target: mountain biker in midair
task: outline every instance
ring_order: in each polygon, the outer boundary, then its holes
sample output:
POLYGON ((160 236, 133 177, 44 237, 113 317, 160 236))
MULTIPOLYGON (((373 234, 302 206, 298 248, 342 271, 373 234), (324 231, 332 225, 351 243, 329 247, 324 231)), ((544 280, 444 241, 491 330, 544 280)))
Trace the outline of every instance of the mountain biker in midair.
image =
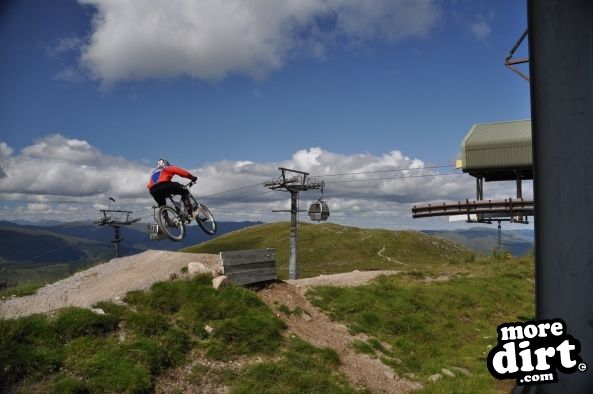
POLYGON ((179 183, 171 181, 174 175, 189 179, 193 182, 197 181, 197 177, 193 175, 188 171, 182 168, 172 165, 167 160, 161 159, 157 161, 157 167, 152 173, 149 182, 147 186, 151 195, 153 196, 159 207, 166 205, 166 199, 172 195, 181 195, 187 212, 190 217, 193 217, 193 211, 189 197, 189 192, 179 183))

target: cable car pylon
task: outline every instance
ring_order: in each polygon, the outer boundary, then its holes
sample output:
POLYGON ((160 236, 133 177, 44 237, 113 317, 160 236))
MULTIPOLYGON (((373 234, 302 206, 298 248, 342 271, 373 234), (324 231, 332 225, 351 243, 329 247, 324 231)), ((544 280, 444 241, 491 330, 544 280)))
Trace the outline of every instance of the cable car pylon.
POLYGON ((298 276, 298 219, 298 198, 299 192, 304 191, 323 188, 325 185, 323 181, 319 182, 309 177, 309 173, 280 167, 281 174, 277 179, 270 181, 264 183, 264 186, 272 190, 290 192, 291 196, 291 209, 275 211, 273 212, 291 212, 291 218, 290 247, 289 260, 289 279, 296 280, 298 276))

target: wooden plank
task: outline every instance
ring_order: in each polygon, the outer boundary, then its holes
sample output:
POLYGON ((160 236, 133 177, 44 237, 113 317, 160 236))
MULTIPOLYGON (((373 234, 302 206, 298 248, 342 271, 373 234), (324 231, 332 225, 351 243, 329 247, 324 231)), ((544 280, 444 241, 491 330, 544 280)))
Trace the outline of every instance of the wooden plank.
POLYGON ((241 272, 252 270, 268 268, 275 268, 276 266, 275 261, 268 261, 266 262, 260 262, 248 264, 235 265, 231 266, 223 266, 223 270, 224 274, 241 272))
POLYGON ((259 249, 257 250, 249 250, 239 251, 221 252, 220 256, 223 263, 223 272, 229 279, 233 283, 241 285, 255 283, 277 279, 275 255, 275 249, 259 249))
POLYGON ((255 275, 247 272, 245 273, 236 274, 228 276, 230 281, 233 283, 240 285, 255 283, 263 282, 265 281, 276 280, 277 276, 275 272, 270 274, 270 273, 264 275, 262 274, 257 274, 255 275))
POLYGON ((246 264, 258 262, 264 262, 275 261, 276 257, 274 249, 260 249, 258 250, 235 251, 225 252, 221 252, 220 256, 224 266, 228 266, 246 264))
POLYGON ((259 270, 247 271, 233 273, 227 274, 224 274, 231 279, 239 277, 254 277, 261 276, 276 275, 276 271, 275 266, 274 268, 258 269, 259 270))

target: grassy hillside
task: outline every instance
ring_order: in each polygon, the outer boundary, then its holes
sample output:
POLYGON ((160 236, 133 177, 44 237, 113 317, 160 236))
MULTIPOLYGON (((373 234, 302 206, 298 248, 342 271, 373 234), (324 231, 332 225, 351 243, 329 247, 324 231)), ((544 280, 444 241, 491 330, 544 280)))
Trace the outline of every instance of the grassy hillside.
MULTIPOLYGON (((150 290, 129 292, 124 299, 126 305, 99 303, 107 315, 97 315, 85 310, 67 308, 47 316, 39 315, 12 320, 0 320, 0 375, 0 390, 31 392, 161 392, 163 386, 183 392, 211 392, 224 386, 234 393, 260 392, 265 385, 270 393, 299 392, 355 393, 339 370, 340 360, 335 350, 316 348, 294 336, 285 336, 285 325, 276 318, 288 307, 280 304, 270 310, 250 291, 233 286, 219 290, 212 289, 209 277, 156 283, 150 290)), ((511 391, 514 381, 498 381, 488 374, 485 360, 489 350, 496 342, 496 326, 503 322, 534 319, 534 278, 532 258, 514 259, 501 254, 498 258, 479 256, 456 244, 418 232, 359 229, 331 224, 313 225, 300 225, 300 255, 301 277, 327 273, 375 268, 401 270, 398 275, 379 278, 367 285, 353 288, 315 287, 306 294, 312 303, 348 326, 353 333, 365 333, 367 337, 351 344, 356 351, 376 357, 400 375, 422 383, 424 393, 501 393, 511 391), (444 369, 455 372, 455 377, 442 376, 437 382, 429 379, 444 369)), ((281 276, 286 276, 288 255, 289 223, 273 223, 240 230, 184 251, 207 252, 271 247, 277 249, 281 276)))
MULTIPOLYGON (((362 229, 332 224, 299 224, 299 278, 356 270, 385 269, 412 270, 424 267, 473 260, 474 254, 468 249, 446 240, 415 231, 395 231, 375 229, 362 229)), ((279 274, 281 278, 287 278, 290 224, 285 222, 254 226, 227 234, 211 241, 183 249, 184 252, 203 253, 218 253, 222 251, 267 248, 276 248, 279 274)))
POLYGON ((285 324, 250 291, 233 286, 218 290, 212 289, 210 276, 191 279, 157 283, 150 290, 129 292, 124 299, 127 305, 99 302, 106 314, 96 314, 86 309, 64 308, 49 316, 37 315, 11 320, 0 320, 0 392, 101 393, 210 392, 254 393, 265 387, 269 393, 331 392, 348 394, 357 392, 338 371, 339 359, 334 350, 316 348, 298 338, 282 336, 285 324), (183 379, 169 380, 176 368, 182 368, 183 379))
POLYGON ((365 333, 369 339, 355 343, 357 350, 379 358, 403 376, 412 376, 426 386, 420 393, 509 393, 514 385, 514 380, 498 381, 487 371, 486 358, 489 351, 496 343, 498 325, 507 322, 534 320, 535 316, 534 297, 534 263, 532 258, 506 258, 502 259, 478 258, 474 262, 457 267, 458 273, 445 273, 437 266, 424 270, 380 278, 367 285, 353 288, 317 287, 306 293, 311 302, 348 326, 353 333, 365 333), (451 378, 443 374, 443 368, 457 375, 451 378), (431 382, 430 377, 439 373, 442 378, 431 382))

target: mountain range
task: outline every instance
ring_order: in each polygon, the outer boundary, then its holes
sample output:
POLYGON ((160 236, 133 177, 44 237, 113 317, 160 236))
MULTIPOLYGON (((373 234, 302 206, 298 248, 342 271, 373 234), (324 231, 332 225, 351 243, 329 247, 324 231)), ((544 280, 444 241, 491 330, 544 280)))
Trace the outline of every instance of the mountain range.
MULTIPOLYGON (((89 222, 57 222, 38 224, 21 224, 5 221, 0 221, 0 265, 37 266, 64 263, 74 266, 87 263, 91 261, 106 260, 114 257, 114 231, 110 226, 99 227, 89 222)), ((123 240, 120 245, 120 256, 135 254, 148 249, 175 250, 197 244, 213 238, 202 231, 196 226, 191 226, 185 239, 181 242, 173 242, 168 240, 156 241, 149 239, 146 230, 146 224, 138 223, 128 226, 120 226, 120 236, 123 240)), ((219 222, 216 236, 252 225, 258 222, 219 222)))
MULTIPOLYGON (((424 230, 423 232, 427 234, 437 236, 462 245, 477 252, 485 254, 491 254, 494 249, 498 246, 498 230, 493 228, 475 227, 466 229, 450 230, 424 230)), ((534 230, 530 229, 522 230, 503 230, 501 234, 501 248, 508 251, 515 256, 522 256, 532 251, 534 247, 534 230)))

